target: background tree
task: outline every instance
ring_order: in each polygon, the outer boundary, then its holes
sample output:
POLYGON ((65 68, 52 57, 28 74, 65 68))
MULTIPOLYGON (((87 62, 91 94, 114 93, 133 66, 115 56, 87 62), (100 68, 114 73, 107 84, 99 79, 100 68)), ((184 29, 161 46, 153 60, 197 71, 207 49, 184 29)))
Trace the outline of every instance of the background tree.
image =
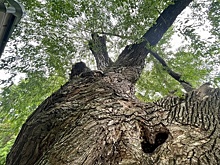
MULTIPOLYGON (((72 3, 63 1, 38 2, 32 1, 31 2, 25 1, 26 8, 33 12, 40 11, 39 14, 32 15, 30 12, 30 17, 24 23, 26 27, 32 27, 39 29, 34 31, 33 30, 21 29, 17 32, 21 35, 14 41, 17 48, 16 55, 7 57, 3 62, 5 69, 10 68, 12 73, 21 72, 26 73, 26 79, 22 81, 19 85, 14 85, 5 89, 2 95, 7 97, 2 98, 2 117, 2 123, 5 128, 10 128, 9 131, 17 132, 20 126, 17 124, 25 121, 27 115, 35 109, 37 105, 61 85, 67 78, 69 72, 65 70, 70 67, 71 59, 82 59, 82 53, 88 60, 88 51, 90 47, 88 43, 91 33, 104 34, 108 36, 107 47, 111 54, 118 54, 124 46, 135 41, 141 43, 140 37, 145 33, 147 27, 151 27, 160 13, 169 5, 169 1, 163 3, 158 1, 152 2, 150 1, 134 2, 125 1, 121 2, 109 3, 104 2, 99 3, 90 1, 88 2, 77 2, 72 3), (27 103, 23 102, 29 98, 27 93, 30 93, 32 99, 28 99, 27 103), (12 105, 9 101, 16 100, 12 105), (45 24, 45 14, 48 19, 45 24), (77 43, 72 42, 77 38, 77 43), (145 10, 150 7, 149 12, 145 10), (11 120, 16 122, 7 122, 11 120), (27 35, 28 31, 31 35, 27 35), (5 113, 10 115, 5 116, 5 113), (22 41, 23 43, 17 44, 22 41), (44 90, 38 90, 43 88, 44 90)), ((172 33, 168 34, 163 40, 158 47, 150 49, 158 52, 167 62, 173 66, 181 66, 179 67, 174 67, 175 71, 179 71, 183 79, 191 82, 192 84, 197 85, 204 77, 202 75, 195 77, 199 72, 206 76, 206 67, 202 69, 203 60, 209 61, 208 55, 201 59, 201 55, 204 55, 204 51, 211 52, 215 52, 210 55, 218 54, 218 47, 211 46, 208 51, 206 43, 200 41, 192 26, 188 26, 187 29, 183 29, 183 34, 191 38, 194 44, 185 46, 185 51, 181 50, 175 54, 175 58, 172 57, 170 52, 165 55, 161 53, 168 47, 166 43, 172 33), (184 63, 188 63, 184 68, 186 71, 182 72, 184 63)), ((177 82, 168 77, 163 70, 160 63, 150 56, 145 60, 150 63, 151 68, 147 67, 147 73, 143 75, 139 82, 139 91, 138 96, 147 100, 154 98, 155 91, 162 96, 173 90, 180 88, 177 82)), ((13 134, 4 131, 4 141, 9 143, 13 134)), ((211 12, 214 13, 218 8, 211 12)))

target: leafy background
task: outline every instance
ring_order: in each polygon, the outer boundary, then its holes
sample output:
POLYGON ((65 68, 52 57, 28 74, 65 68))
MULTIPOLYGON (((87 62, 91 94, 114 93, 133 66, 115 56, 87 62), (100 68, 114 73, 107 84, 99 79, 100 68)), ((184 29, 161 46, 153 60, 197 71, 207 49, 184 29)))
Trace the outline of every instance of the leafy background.
MULTIPOLYGON (((0 69, 9 75, 1 77, 0 118, 0 164, 4 164, 5 158, 11 147, 22 125, 30 114, 36 109, 38 105, 68 80, 71 65, 77 61, 82 61, 95 70, 95 64, 94 59, 88 47, 88 42, 91 38, 91 33, 94 32, 107 35, 107 46, 110 55, 114 61, 126 45, 132 43, 137 42, 146 31, 150 27, 154 24, 156 19, 165 8, 172 3, 172 0, 114 0, 110 1, 102 0, 70 0, 21 0, 20 2, 24 5, 26 12, 19 25, 15 30, 12 37, 8 43, 0 62, 0 69)), ((218 87, 220 77, 219 68, 219 54, 220 56, 219 42, 220 36, 219 34, 220 0, 199 0, 193 2, 178 18, 162 39, 158 45, 153 48, 168 64, 172 70, 182 75, 184 80, 190 82, 195 88, 207 81, 211 81, 213 85, 218 87)), ((153 56, 149 55, 146 59, 146 66, 137 84, 137 96, 144 101, 151 101, 170 94, 180 95, 184 92, 179 83, 169 76, 158 61, 153 56)))

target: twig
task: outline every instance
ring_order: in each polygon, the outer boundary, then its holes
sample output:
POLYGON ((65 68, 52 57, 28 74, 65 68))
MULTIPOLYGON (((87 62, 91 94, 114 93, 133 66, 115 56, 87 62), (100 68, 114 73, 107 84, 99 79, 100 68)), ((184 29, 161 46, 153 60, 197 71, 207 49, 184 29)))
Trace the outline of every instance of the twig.
POLYGON ((167 72, 167 73, 181 84, 186 91, 187 92, 191 91, 193 90, 192 85, 188 82, 184 81, 181 77, 182 77, 182 75, 171 70, 167 64, 163 59, 163 58, 158 55, 160 54, 156 54, 158 53, 151 51, 153 50, 148 49, 150 53, 151 54, 160 62, 163 67, 167 72))

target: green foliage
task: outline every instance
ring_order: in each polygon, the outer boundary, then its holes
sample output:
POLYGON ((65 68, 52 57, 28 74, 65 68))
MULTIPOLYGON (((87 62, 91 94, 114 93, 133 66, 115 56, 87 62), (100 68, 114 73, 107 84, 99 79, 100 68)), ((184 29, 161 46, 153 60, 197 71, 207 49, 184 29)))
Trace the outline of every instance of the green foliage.
POLYGON ((220 33, 219 35, 220 27, 220 20, 219 22, 220 18, 220 1, 218 0, 212 0, 212 2, 210 6, 208 16, 211 22, 212 26, 212 31, 211 29, 212 34, 216 35, 218 38, 219 40, 220 38, 220 33))
POLYGON ((179 95, 182 94, 181 89, 180 91, 181 87, 178 83, 178 82, 171 78, 157 61, 154 61, 152 70, 142 72, 142 75, 137 84, 138 88, 138 90, 136 93, 137 97, 146 102, 153 101, 151 100, 156 100, 163 97, 164 96, 169 95, 175 91, 175 95, 179 95))
POLYGON ((0 138, 1 136, 0 143, 0 164, 4 164, 5 157, 9 151, 12 144, 13 144, 16 137, 22 125, 30 114, 36 109, 38 105, 56 90, 60 88, 61 84, 64 84, 65 80, 63 77, 54 76, 48 77, 43 77, 33 76, 29 78, 24 80, 23 80, 17 85, 13 85, 9 87, 4 88, 1 94, 0 101, 1 105, 0 112, 0 138))
MULTIPOLYGON (((17 55, 22 58, 21 63, 26 60, 30 61, 28 58, 30 53, 39 55, 39 57, 32 56, 31 61, 38 61, 44 57, 49 56, 48 51, 53 50, 57 58, 55 60, 59 59, 60 55, 56 53, 68 54, 67 61, 71 62, 72 59, 81 59, 86 56, 92 58, 87 43, 91 36, 91 32, 105 33, 110 35, 108 39, 110 43, 114 43, 120 49, 129 43, 140 38, 149 27, 154 23, 161 11, 171 3, 171 0, 161 1, 163 0, 151 1, 146 0, 138 1, 114 1, 108 2, 104 0, 96 1, 88 1, 74 0, 70 1, 64 0, 38 1, 36 0, 28 1, 22 1, 27 11, 27 16, 23 19, 19 29, 17 29, 17 37, 15 37, 16 45, 20 44, 16 42, 21 42, 24 44, 19 48, 17 48, 17 55), (113 36, 118 36, 120 39, 115 40, 113 36), (33 46, 33 43, 37 44, 39 46, 33 46), (31 51, 29 54, 30 48, 31 46, 31 51), (59 49, 61 46, 63 49, 59 49)), ((50 67, 50 63, 43 63, 39 65, 46 67, 50 67)), ((112 53, 116 55, 116 51, 110 47, 112 53)))
MULTIPOLYGON (((77 61, 84 61, 94 68, 94 60, 88 47, 88 42, 91 38, 91 33, 94 32, 107 35, 107 41, 108 51, 111 57, 115 59, 126 45, 134 42, 138 42, 142 35, 154 24, 156 19, 160 14, 174 0, 116 0, 112 1, 100 0, 96 1, 92 0, 87 1, 77 0, 20 0, 26 10, 26 15, 15 31, 12 39, 8 42, 6 52, 0 63, 0 68, 10 72, 11 78, 4 82, 5 87, 2 90, 0 101, 0 164, 4 164, 5 158, 19 130, 26 119, 46 97, 59 88, 67 80, 71 64, 77 61), (18 85, 12 82, 19 73, 24 73, 26 78, 20 81, 18 85)), ((219 0, 213 0, 208 3, 205 1, 196 1, 190 6, 193 14, 182 21, 177 21, 173 28, 169 30, 156 47, 152 48, 162 56, 172 70, 178 73, 182 74, 184 80, 188 81, 196 87, 208 79, 214 79, 215 84, 219 84, 219 77, 212 77, 207 73, 215 71, 216 65, 219 65, 219 0), (203 40, 197 31, 197 27, 203 25, 205 20, 209 20, 211 26, 210 31, 214 40, 203 40), (171 41, 171 37, 178 30, 187 43, 175 51, 166 50, 171 48, 175 41, 171 41), (194 22, 190 23, 191 18, 194 22), (199 12, 205 10, 205 12, 199 12)), ((145 101, 150 101, 174 92, 178 95, 182 95, 182 88, 179 83, 169 76, 158 61, 149 55, 146 60, 146 68, 137 84, 137 96, 145 101)))

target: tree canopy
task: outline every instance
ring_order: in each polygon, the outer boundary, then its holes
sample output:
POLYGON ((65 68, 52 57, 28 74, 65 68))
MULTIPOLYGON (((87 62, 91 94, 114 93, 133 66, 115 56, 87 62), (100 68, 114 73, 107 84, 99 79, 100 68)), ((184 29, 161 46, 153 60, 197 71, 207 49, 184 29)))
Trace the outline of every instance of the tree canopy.
MULTIPOLYGON (((147 0, 137 1, 125 0, 108 2, 104 0, 96 1, 82 1, 52 0, 50 1, 26 0, 20 2, 25 6, 26 14, 20 25, 16 30, 11 40, 8 44, 7 50, 1 60, 0 67, 11 74, 10 78, 2 82, 3 87, 1 93, 0 104, 1 102, 0 113, 1 130, 0 151, 1 162, 2 164, 19 130, 29 114, 48 96, 68 80, 71 66, 75 61, 83 61, 95 69, 95 61, 90 50, 89 43, 91 39, 91 34, 95 33, 101 35, 105 35, 107 39, 107 50, 112 59, 116 59, 126 45, 133 43, 139 43, 141 38, 148 29, 154 25, 157 18, 166 7, 173 3, 172 0, 168 0, 164 1, 160 0, 152 1, 147 0), (14 83, 15 78, 21 74, 25 75, 18 83, 14 83)), ((219 64, 219 12, 220 0, 213 0, 211 1, 194 1, 188 8, 185 14, 180 15, 178 19, 161 40, 158 45, 152 47, 151 49, 159 54, 173 71, 180 74, 182 79, 195 87, 207 81, 212 81, 214 85, 218 85, 219 79, 219 72, 218 68, 219 64), (175 46, 178 34, 184 44, 178 45, 177 49, 172 48, 175 46), (205 30, 208 34, 208 38, 201 32, 205 30)), ((135 94, 141 99, 147 101, 154 100, 165 95, 170 94, 174 91, 180 95, 183 91, 182 85, 167 73, 167 69, 152 55, 146 56, 146 65, 141 77, 137 84, 138 90, 135 94)))

